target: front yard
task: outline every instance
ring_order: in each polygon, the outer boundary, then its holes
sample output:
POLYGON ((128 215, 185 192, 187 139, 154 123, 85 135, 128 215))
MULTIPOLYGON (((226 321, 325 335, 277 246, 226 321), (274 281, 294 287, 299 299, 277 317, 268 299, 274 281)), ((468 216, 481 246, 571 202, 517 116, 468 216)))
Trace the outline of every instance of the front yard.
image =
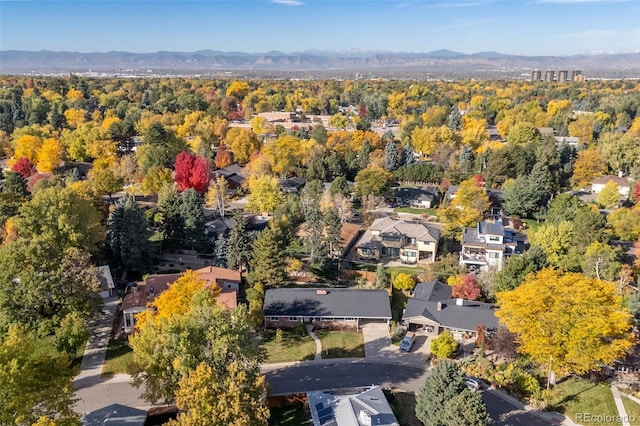
MULTIPOLYGON (((593 416, 603 415, 617 416, 618 413, 609 384, 593 384, 586 380, 570 378, 555 386, 553 391, 553 395, 549 403, 548 410, 560 412, 575 422, 577 413, 587 413, 593 416)), ((619 425, 622 423, 610 421, 606 423, 589 423, 595 425, 619 425)))
POLYGON ((422 423, 417 418, 415 414, 416 396, 409 393, 394 390, 388 391, 385 390, 385 395, 390 404, 391 408, 399 423, 404 426, 422 426, 422 423))
POLYGON ((267 357, 266 362, 271 363, 286 362, 308 360, 313 360, 315 356, 316 346, 313 340, 307 333, 301 334, 294 330, 282 330, 282 342, 276 342, 276 330, 267 330, 263 335, 263 345, 267 352, 267 357))
POLYGON ((321 341, 322 347, 322 358, 365 357, 364 344, 364 339, 362 333, 346 331, 315 331, 315 333, 321 341))
POLYGON ((132 349, 129 347, 127 337, 120 337, 122 338, 109 340, 104 364, 102 374, 104 376, 110 376, 127 372, 127 366, 133 359, 132 349))

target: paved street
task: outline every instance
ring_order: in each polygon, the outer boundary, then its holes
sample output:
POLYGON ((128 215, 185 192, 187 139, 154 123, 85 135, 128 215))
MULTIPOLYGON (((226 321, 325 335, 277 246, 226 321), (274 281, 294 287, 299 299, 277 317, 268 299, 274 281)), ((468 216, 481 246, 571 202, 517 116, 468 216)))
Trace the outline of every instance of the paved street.
POLYGON ((493 421, 492 425, 503 426, 547 426, 556 424, 560 424, 543 419, 525 410, 521 407, 504 398, 496 390, 487 390, 482 393, 482 398, 493 421))
POLYGON ((366 361, 361 359, 353 360, 326 360, 319 362, 300 363, 275 369, 271 366, 265 365, 262 371, 266 374, 270 395, 280 395, 292 393, 303 393, 308 391, 372 385, 379 385, 417 392, 424 382, 426 371, 422 369, 403 365, 387 364, 366 361))

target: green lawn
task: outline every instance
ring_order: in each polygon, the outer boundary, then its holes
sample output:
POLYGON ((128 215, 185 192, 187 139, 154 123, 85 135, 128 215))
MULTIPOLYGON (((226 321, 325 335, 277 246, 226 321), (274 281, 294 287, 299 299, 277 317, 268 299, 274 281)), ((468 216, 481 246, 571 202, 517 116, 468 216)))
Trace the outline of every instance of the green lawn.
POLYGON ((407 426, 422 426, 422 424, 415 415, 415 409, 416 399, 414 395, 399 391, 385 391, 385 395, 390 404, 394 414, 400 425, 407 426))
POLYGON ((542 222, 540 223, 535 219, 522 219, 527 225, 526 229, 531 231, 535 231, 543 224, 542 222))
MULTIPOLYGON (((574 421, 581 423, 576 417, 576 413, 588 413, 593 416, 604 415, 610 415, 617 416, 618 414, 609 384, 600 384, 596 385, 585 380, 571 378, 559 384, 554 388, 554 392, 548 408, 551 411, 556 411, 562 413, 574 421)), ((595 425, 619 425, 622 423, 610 422, 608 423, 588 423, 595 425)))
POLYGON ((285 362, 307 360, 314 360, 316 349, 315 343, 311 337, 305 333, 302 335, 298 334, 294 331, 287 330, 283 330, 282 344, 278 347, 275 341, 276 330, 268 330, 263 335, 263 345, 267 352, 267 363, 285 362))
POLYGON ((313 424, 311 417, 304 405, 299 405, 299 406, 283 408, 274 408, 270 409, 271 415, 269 421, 269 426, 312 426, 313 424))
POLYGON ((364 345, 364 341, 362 333, 343 331, 316 331, 315 333, 321 341, 322 345, 322 358, 329 358, 365 357, 364 345))
POLYGON ((399 273, 406 273, 411 275, 416 276, 425 270, 424 268, 419 266, 415 267, 405 266, 391 266, 385 268, 386 273, 390 275, 392 278, 399 273))
POLYGON ((132 349, 128 345, 127 337, 117 339, 113 339, 109 341, 106 354, 104 367, 102 372, 103 376, 110 376, 115 374, 126 373, 127 371, 127 366, 133 359, 132 349))
POLYGON ((437 209, 431 208, 427 209, 407 207, 397 207, 392 211, 396 212, 423 215, 437 216, 437 209))
MULTIPOLYGON (((55 347, 55 336, 51 335, 43 338, 39 338, 35 339, 36 346, 33 352, 37 355, 41 355, 55 357, 61 354, 55 347)), ((86 344, 85 341, 78 349, 74 355, 70 355, 71 364, 69 374, 74 376, 80 372, 80 366, 86 344)))
POLYGON ((627 413, 631 425, 640 425, 640 404, 637 403, 624 396, 622 393, 622 401, 627 413))

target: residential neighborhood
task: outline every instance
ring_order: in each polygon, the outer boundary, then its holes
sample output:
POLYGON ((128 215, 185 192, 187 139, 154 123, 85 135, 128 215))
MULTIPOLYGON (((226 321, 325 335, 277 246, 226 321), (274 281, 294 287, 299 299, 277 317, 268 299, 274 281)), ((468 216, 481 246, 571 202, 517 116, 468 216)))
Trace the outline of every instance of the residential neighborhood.
POLYGON ((0 405, 0 424, 160 424, 312 426, 581 424, 585 413, 640 418, 638 319, 640 315, 640 86, 636 80, 591 80, 558 82, 447 80, 318 80, 174 77, 163 79, 70 76, 0 75, 0 389, 7 400, 0 405))

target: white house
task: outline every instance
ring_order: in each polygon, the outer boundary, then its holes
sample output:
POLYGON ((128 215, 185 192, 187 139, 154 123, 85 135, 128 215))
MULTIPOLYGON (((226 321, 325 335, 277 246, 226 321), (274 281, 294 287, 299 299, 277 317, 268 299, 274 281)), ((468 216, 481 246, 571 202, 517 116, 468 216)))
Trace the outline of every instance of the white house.
POLYGON ((609 175, 601 176, 593 178, 591 190, 595 193, 600 193, 604 187, 608 182, 613 181, 618 185, 618 190, 621 197, 628 197, 630 193, 633 184, 629 177, 625 176, 609 175))
POLYGON ((102 298, 107 298, 111 297, 115 295, 115 287, 109 265, 105 265, 98 267, 98 279, 100 283, 100 291, 99 293, 102 298))
POLYGON ((500 221, 493 223, 485 221, 480 221, 476 227, 463 229, 462 248, 459 259, 460 264, 471 269, 481 269, 485 270, 491 267, 495 267, 499 270, 503 269, 505 257, 515 255, 521 255, 524 250, 524 241, 518 237, 514 230, 510 229, 505 229, 500 221))

